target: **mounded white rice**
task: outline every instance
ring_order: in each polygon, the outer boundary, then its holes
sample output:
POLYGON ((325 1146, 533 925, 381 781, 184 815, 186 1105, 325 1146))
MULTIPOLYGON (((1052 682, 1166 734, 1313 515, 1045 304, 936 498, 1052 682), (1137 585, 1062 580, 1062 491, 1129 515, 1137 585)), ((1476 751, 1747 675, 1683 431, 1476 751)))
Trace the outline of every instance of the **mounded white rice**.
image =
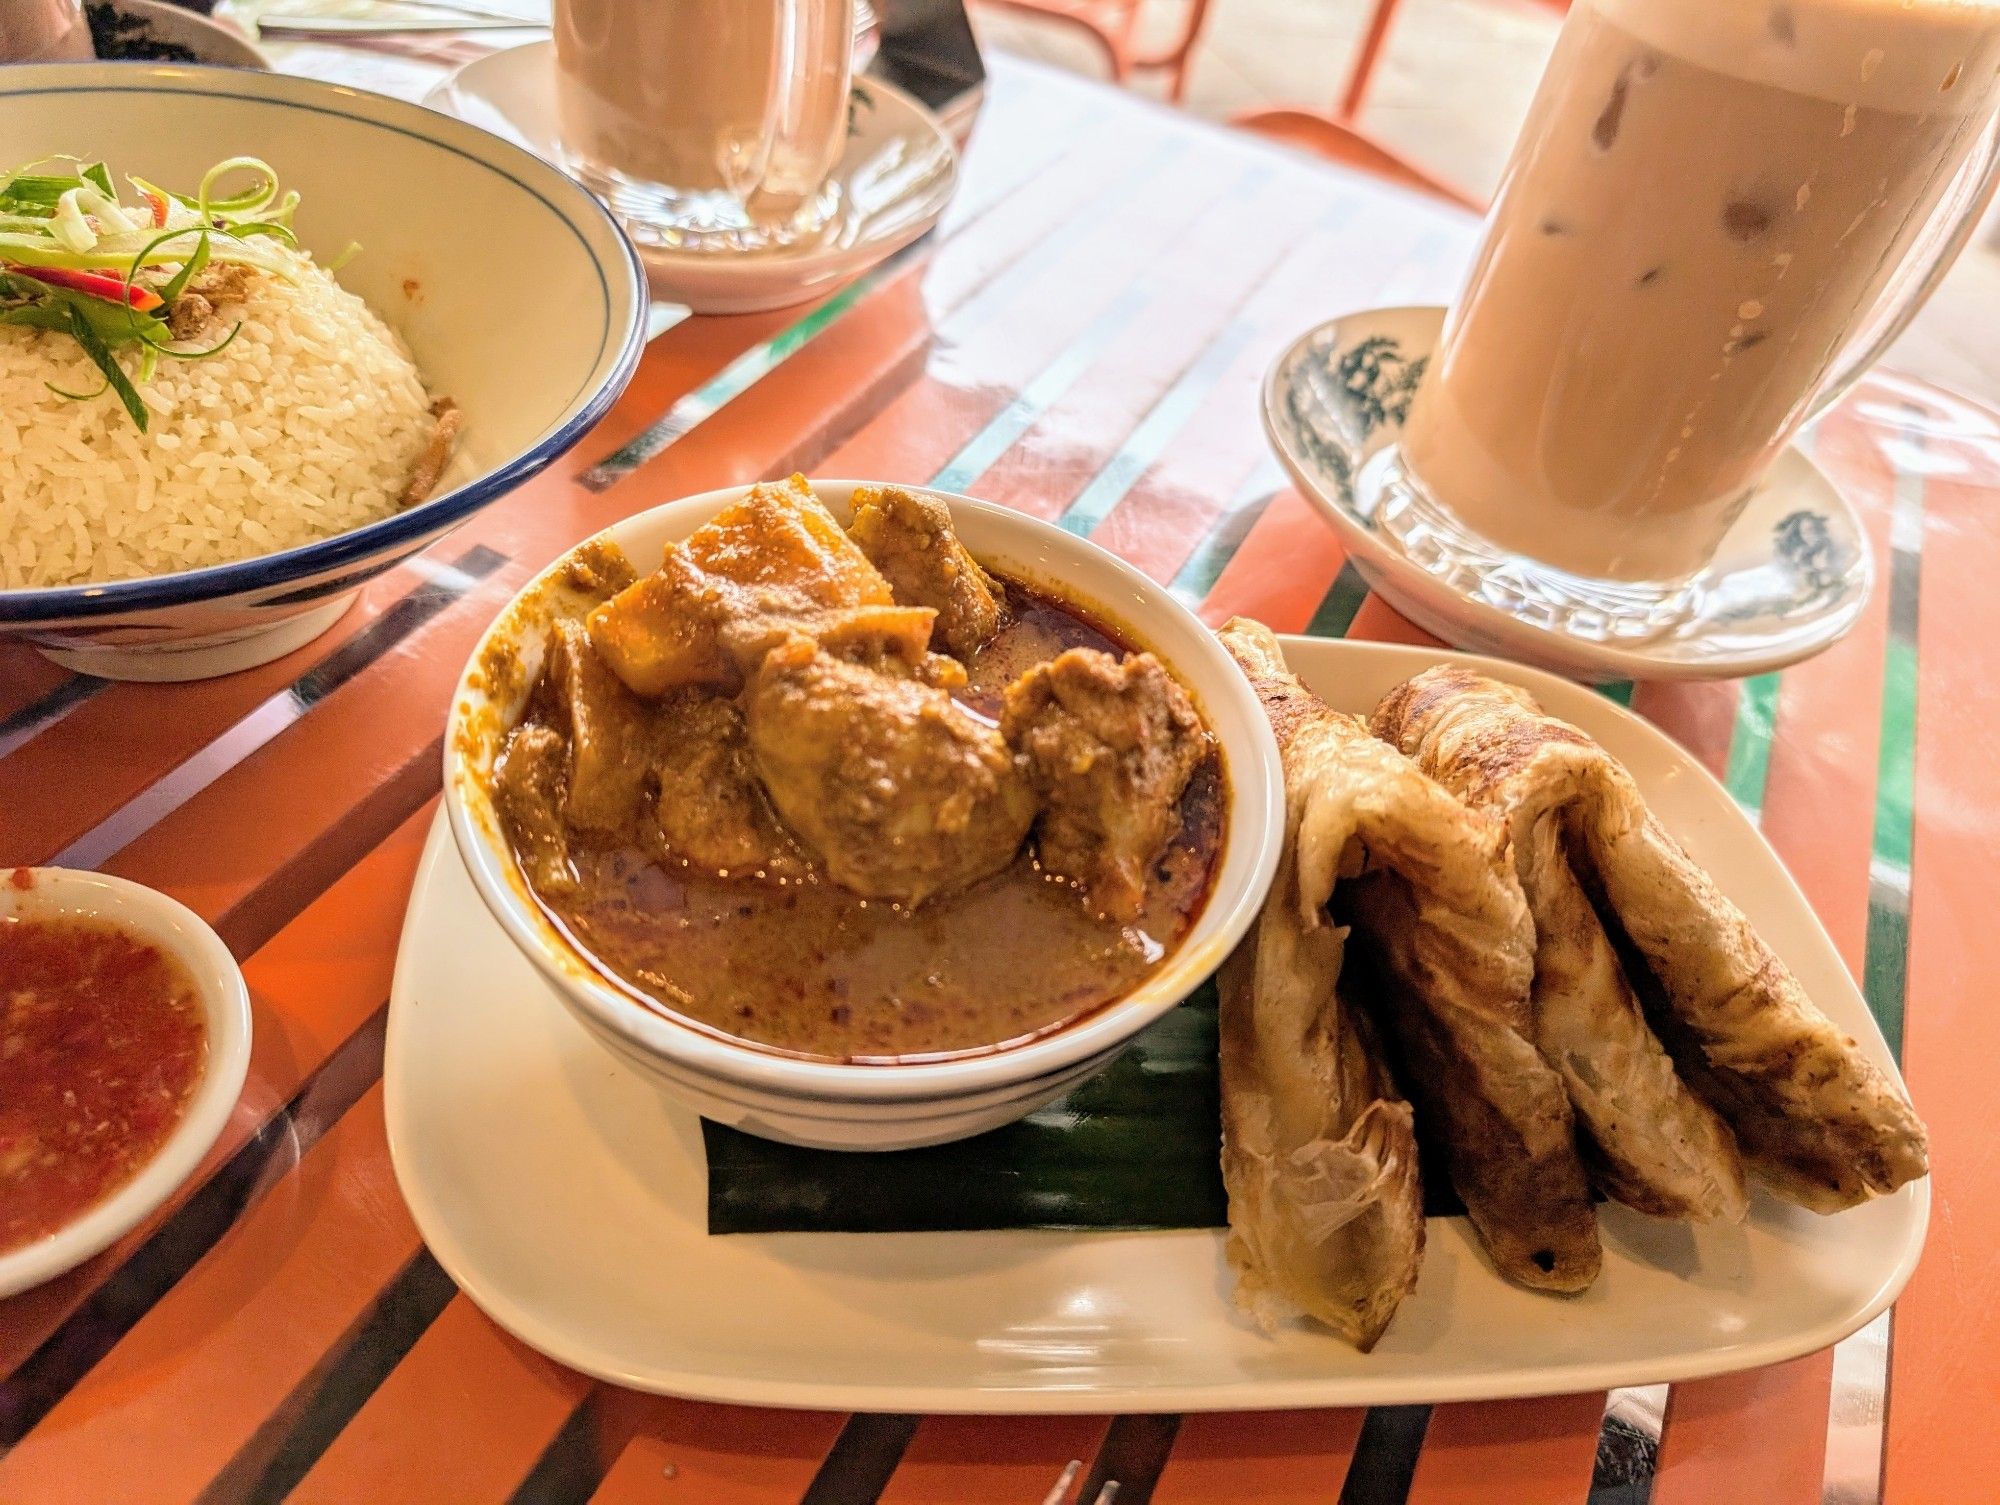
MULTIPOLYGON (((113 393, 75 402, 50 391, 95 392, 103 379, 72 338, 56 333, 0 325, 0 588, 13 589, 153 576, 273 552, 347 531, 396 511, 406 482, 433 429, 429 396, 403 343, 364 302, 301 256, 301 282, 252 271, 245 302, 225 305, 197 346, 213 345, 240 318, 242 330, 221 354, 194 363, 161 358, 155 377, 138 388, 153 417, 142 435, 113 393)), ((127 373, 136 372, 137 351, 128 346, 119 356, 127 373)))

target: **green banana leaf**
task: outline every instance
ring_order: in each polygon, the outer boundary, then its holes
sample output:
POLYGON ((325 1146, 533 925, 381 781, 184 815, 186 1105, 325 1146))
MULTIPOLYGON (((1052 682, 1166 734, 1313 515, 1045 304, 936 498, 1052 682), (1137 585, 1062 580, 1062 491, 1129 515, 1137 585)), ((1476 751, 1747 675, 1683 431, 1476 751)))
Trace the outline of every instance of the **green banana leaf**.
MULTIPOLYGON (((811 1150, 765 1140, 706 1121, 703 1126, 709 1177, 708 1229, 712 1234, 791 1232, 894 1232, 1034 1228, 1105 1230, 1215 1228, 1225 1223, 1226 1199, 1219 1168, 1220 1133, 1215 991, 1211 982, 1138 1037, 1130 1049, 1103 1072, 1018 1122, 967 1140, 935 1147, 877 1154, 811 1150)), ((1442 1175, 1426 1174, 1427 1211, 1437 1216, 1461 1210, 1442 1175)))

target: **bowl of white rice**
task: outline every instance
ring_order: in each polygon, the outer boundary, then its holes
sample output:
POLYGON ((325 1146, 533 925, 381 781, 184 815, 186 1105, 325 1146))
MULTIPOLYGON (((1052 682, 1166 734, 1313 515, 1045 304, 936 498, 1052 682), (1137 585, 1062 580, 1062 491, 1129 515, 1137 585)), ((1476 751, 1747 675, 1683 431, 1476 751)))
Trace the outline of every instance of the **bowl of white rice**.
POLYGON ((69 668, 114 678, 189 679, 241 670, 296 649, 336 623, 366 581, 405 559, 569 450, 611 405, 638 364, 648 307, 642 271, 623 234, 589 193, 540 159, 466 124, 399 101, 296 77, 195 68, 81 64, 0 69, 0 139, 9 142, 0 183, 0 636, 24 639, 69 668), (18 213, 45 183, 51 218, 64 183, 62 243, 44 254, 18 213), (192 278, 175 279, 201 241, 210 244, 192 278), (79 307, 108 341, 70 327, 79 307), (220 156, 257 159, 218 173, 220 156))

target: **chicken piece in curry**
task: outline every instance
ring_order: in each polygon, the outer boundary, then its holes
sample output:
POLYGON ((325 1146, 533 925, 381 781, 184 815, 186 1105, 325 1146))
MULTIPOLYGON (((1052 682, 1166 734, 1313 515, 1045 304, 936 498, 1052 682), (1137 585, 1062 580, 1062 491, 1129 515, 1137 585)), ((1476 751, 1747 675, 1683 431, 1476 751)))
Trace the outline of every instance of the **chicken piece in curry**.
POLYGON ((983 1051, 1052 1030, 1129 992, 1176 947, 1204 905, 1226 830, 1226 791, 1216 745, 1187 694, 1152 654, 1133 651, 1080 608, 993 572, 966 553, 942 502, 893 488, 860 489, 846 530, 797 477, 757 489, 668 551, 658 571, 640 579, 598 547, 568 577, 589 602, 550 628, 536 684, 493 769, 494 801, 522 870, 545 912, 604 973, 643 1000, 712 1030, 782 1051, 857 1062, 983 1051))

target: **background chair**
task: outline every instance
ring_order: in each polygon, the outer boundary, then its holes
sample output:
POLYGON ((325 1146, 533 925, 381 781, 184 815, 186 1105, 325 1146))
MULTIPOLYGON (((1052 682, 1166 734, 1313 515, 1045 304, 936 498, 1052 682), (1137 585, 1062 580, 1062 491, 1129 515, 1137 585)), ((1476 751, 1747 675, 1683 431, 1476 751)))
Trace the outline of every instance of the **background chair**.
POLYGON ((989 0, 993 4, 1066 23, 1085 31, 1105 53, 1113 79, 1124 85, 1135 71, 1165 71, 1168 97, 1177 104, 1183 98, 1188 60, 1201 32, 1211 0, 1191 0, 1175 36, 1156 52, 1138 52, 1138 31, 1145 0, 989 0))
MULTIPOLYGON (((1475 197, 1412 162, 1370 135, 1359 122, 1386 46, 1389 31, 1403 0, 1376 0, 1335 115, 1299 108, 1271 108, 1245 112, 1232 118, 1235 125, 1481 212, 1485 206, 1475 197)), ((1570 0, 1518 0, 1559 14, 1568 11, 1570 0)))

